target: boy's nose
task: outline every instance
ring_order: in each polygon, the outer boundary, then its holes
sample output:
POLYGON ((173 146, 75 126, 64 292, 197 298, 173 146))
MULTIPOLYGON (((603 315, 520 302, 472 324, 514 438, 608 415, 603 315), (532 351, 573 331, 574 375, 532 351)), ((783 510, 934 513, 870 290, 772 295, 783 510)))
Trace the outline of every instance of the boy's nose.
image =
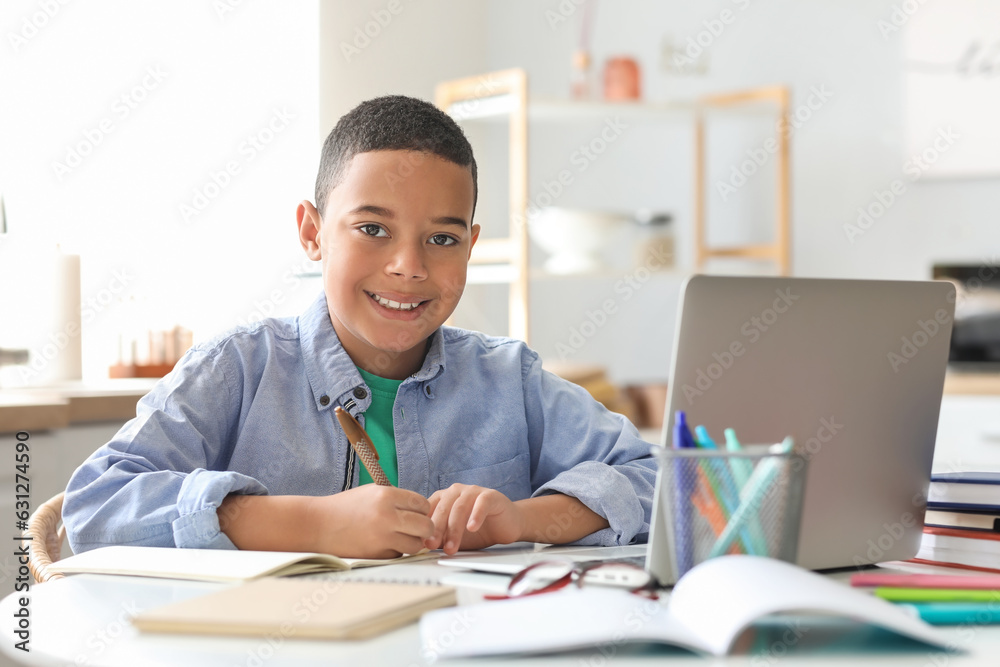
POLYGON ((396 248, 391 257, 386 268, 388 273, 408 279, 423 279, 428 277, 423 249, 405 245, 401 245, 396 248))

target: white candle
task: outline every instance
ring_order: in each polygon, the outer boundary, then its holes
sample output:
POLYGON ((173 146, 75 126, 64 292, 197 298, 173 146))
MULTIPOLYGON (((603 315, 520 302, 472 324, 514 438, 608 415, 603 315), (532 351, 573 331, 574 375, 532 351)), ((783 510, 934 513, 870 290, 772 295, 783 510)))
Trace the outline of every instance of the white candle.
POLYGON ((55 292, 52 299, 54 319, 58 340, 65 345, 53 361, 50 376, 53 381, 78 380, 82 378, 82 356, 81 323, 80 256, 59 252, 55 259, 55 292))
POLYGON ((69 380, 79 380, 82 375, 82 360, 80 303, 80 256, 62 253, 55 247, 39 247, 35 244, 29 244, 32 251, 19 259, 18 273, 22 278, 27 298, 18 316, 29 332, 27 343, 30 355, 29 366, 20 369, 24 383, 41 387, 69 380))
POLYGON ((28 364, 3 368, 0 386, 43 386, 82 378, 80 256, 60 252, 57 247, 31 239, 15 238, 8 234, 0 245, 0 347, 26 349, 29 353, 28 364))

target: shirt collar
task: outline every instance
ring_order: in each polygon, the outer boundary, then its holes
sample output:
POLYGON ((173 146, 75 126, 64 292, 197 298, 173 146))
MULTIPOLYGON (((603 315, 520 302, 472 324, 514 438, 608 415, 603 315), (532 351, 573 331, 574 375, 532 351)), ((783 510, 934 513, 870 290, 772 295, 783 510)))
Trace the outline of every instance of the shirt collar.
MULTIPOLYGON (((353 361, 344 349, 332 325, 325 294, 321 292, 313 303, 299 318, 299 336, 306 373, 313 392, 313 397, 318 409, 328 409, 341 402, 340 398, 364 383, 353 361), (330 401, 323 406, 322 399, 326 395, 330 401)), ((431 342, 421 368, 409 378, 418 381, 430 381, 444 371, 445 363, 443 332, 440 327, 430 337, 431 342)))
POLYGON ((441 326, 430 335, 430 344, 423 363, 420 369, 410 377, 418 381, 428 381, 433 379, 445 370, 445 359, 444 336, 443 328, 441 326))

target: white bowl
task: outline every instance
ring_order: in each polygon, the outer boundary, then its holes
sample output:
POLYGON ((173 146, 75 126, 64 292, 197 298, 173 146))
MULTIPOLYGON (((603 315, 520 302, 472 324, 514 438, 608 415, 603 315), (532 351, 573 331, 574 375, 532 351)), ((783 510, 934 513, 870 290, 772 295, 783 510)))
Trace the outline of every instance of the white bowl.
POLYGON ((528 232, 533 241, 550 255, 544 265, 545 270, 554 274, 573 274, 593 272, 607 268, 599 253, 607 245, 629 219, 627 215, 592 210, 546 207, 529 215, 528 232))

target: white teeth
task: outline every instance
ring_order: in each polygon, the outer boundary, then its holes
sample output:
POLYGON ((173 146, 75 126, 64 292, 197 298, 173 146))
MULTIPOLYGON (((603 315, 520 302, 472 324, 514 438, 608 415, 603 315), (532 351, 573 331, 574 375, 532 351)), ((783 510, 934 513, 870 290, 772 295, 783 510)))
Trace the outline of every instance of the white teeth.
POLYGON ((413 309, 420 305, 421 302, 413 303, 402 303, 379 297, 378 295, 372 294, 371 296, 379 303, 385 307, 396 310, 401 310, 405 311, 413 309))

